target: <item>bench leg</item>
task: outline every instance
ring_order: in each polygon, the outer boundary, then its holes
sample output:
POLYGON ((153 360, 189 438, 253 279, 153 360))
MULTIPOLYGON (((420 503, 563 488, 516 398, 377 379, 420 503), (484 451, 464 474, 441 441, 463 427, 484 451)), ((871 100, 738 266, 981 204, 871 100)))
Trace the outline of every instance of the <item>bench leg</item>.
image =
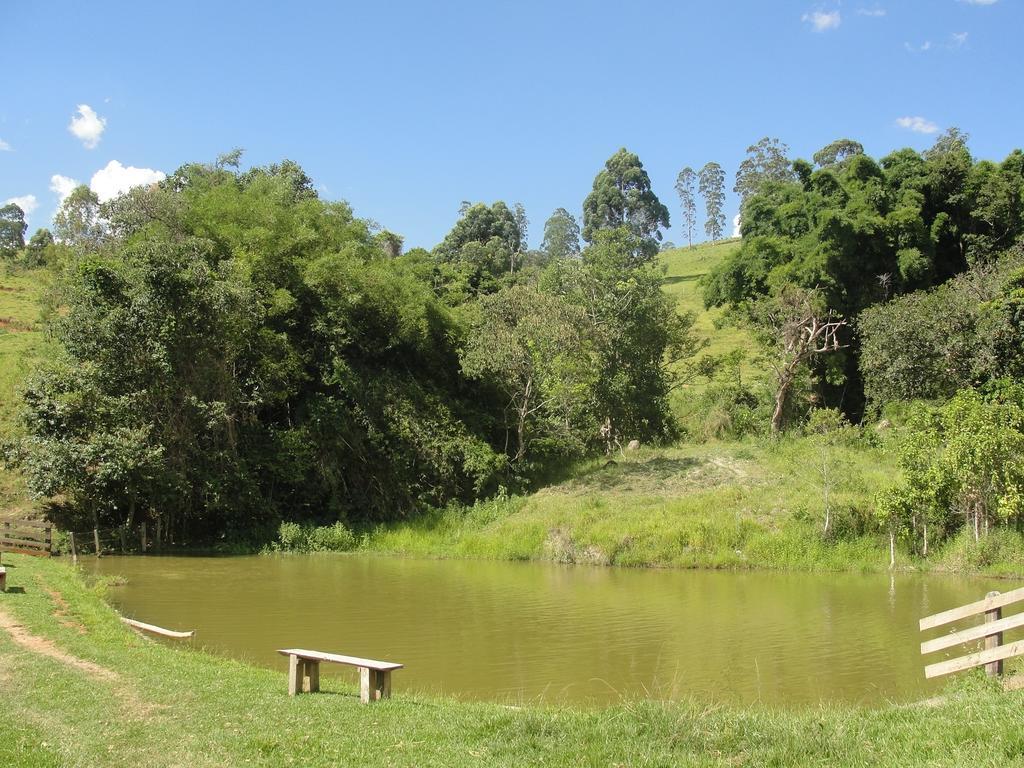
POLYGON ((314 661, 306 660, 304 663, 303 690, 307 692, 314 693, 319 691, 319 661, 314 661))
POLYGON ((304 665, 297 655, 291 654, 289 657, 289 671, 288 694, 293 697, 302 691, 302 683, 303 669, 304 665))
POLYGON ((360 666, 360 699, 362 703, 368 703, 390 697, 391 687, 391 672, 375 670, 360 666))

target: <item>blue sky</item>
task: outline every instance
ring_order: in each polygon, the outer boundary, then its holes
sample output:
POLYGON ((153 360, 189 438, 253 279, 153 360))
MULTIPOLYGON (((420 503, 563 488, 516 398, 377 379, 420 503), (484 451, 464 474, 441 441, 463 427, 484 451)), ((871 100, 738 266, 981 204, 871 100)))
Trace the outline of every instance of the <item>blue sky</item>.
MULTIPOLYGON (((263 164, 289 157, 303 165, 327 199, 347 199, 358 213, 406 236, 406 245, 432 247, 451 228, 462 200, 523 202, 531 219, 531 242, 538 245, 544 220, 559 205, 577 214, 599 168, 622 145, 639 155, 674 220, 667 238, 682 242, 674 180, 680 168, 717 160, 731 179, 748 145, 768 134, 789 143, 793 155, 806 157, 836 137, 854 138, 876 156, 905 145, 923 150, 946 127, 957 126, 971 134, 974 155, 999 160, 1024 142, 1024 91, 1019 36, 1024 24, 1020 0, 845 0, 841 2, 530 2, 226 3, 205 2, 133 3, 7 2, 0 31, 0 67, 7 77, 0 109, 0 202, 15 198, 29 205, 31 227, 46 226, 71 178, 108 193, 193 161, 207 161, 234 147, 246 148, 245 164, 263 164)), ((738 207, 730 191, 729 217, 738 207)))

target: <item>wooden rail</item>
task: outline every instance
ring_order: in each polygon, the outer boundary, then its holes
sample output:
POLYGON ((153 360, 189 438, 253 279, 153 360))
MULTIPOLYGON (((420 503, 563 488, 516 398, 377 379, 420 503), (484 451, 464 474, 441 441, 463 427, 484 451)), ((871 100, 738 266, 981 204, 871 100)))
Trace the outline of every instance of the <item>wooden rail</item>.
POLYGON ((984 665, 988 675, 1001 675, 1003 671, 1003 661, 1024 654, 1024 639, 1003 645, 1003 632, 1024 627, 1024 612, 1002 618, 1002 608, 1024 600, 1024 587, 1006 593, 990 592, 981 600, 920 619, 920 630, 924 631, 982 614, 984 615, 984 623, 921 642, 921 653, 925 655, 968 642, 984 640, 984 649, 952 659, 927 665, 924 671, 928 679, 984 665))
POLYGON ((133 628, 167 637, 178 639, 188 639, 193 637, 195 633, 194 630, 188 631, 178 631, 170 630, 154 625, 123 617, 121 617, 121 621, 133 628))
POLYGON ((17 553, 46 557, 50 556, 52 548, 52 528, 49 523, 27 520, 4 521, 0 530, 0 552, 17 553))

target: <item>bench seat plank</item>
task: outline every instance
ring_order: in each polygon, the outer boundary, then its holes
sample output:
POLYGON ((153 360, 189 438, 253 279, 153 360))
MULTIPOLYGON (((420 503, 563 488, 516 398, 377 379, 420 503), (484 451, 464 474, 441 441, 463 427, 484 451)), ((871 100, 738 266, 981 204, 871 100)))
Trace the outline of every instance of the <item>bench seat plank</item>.
POLYGON ((403 664, 342 655, 303 649, 279 649, 278 653, 288 656, 296 656, 304 660, 319 661, 343 664, 382 671, 390 671, 403 668, 403 664))

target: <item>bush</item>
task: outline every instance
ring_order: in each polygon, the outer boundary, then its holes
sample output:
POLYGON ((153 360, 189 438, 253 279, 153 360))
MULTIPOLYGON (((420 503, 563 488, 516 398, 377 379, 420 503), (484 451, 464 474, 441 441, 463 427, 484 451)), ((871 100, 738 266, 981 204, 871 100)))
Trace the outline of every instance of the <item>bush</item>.
POLYGON ((280 525, 278 532, 278 539, 267 549, 274 552, 294 552, 298 553, 321 552, 340 552, 349 551, 356 548, 357 542, 354 533, 340 521, 328 526, 305 526, 292 522, 285 522, 280 525))

